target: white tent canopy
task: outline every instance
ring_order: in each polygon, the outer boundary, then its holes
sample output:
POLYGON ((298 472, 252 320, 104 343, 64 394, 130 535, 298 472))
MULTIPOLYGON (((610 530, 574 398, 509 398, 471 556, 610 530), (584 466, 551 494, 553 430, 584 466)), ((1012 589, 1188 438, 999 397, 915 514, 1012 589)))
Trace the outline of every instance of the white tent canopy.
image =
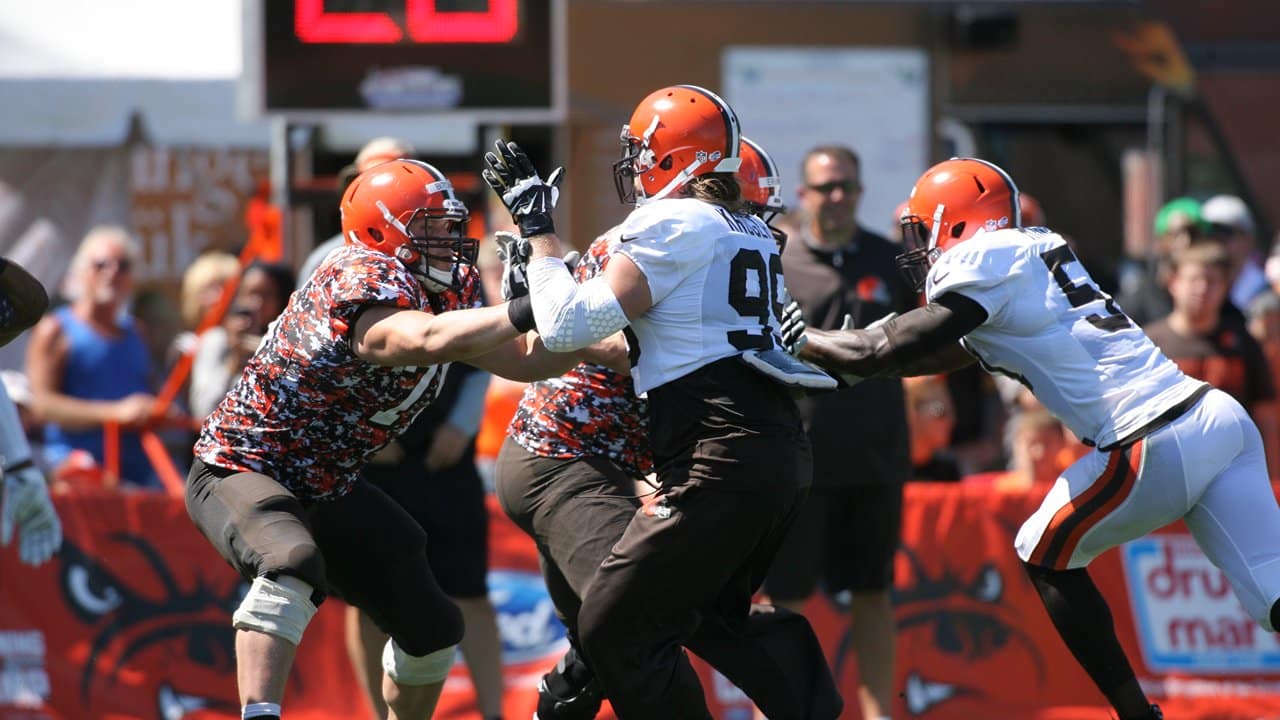
MULTIPOLYGON (((243 3, 239 0, 193 2, 170 0, 0 0, 0 146, 108 147, 121 145, 128 136, 132 117, 139 116, 144 140, 158 145, 267 148, 271 139, 266 118, 244 118, 236 107, 242 69, 243 3)), ((355 151, 369 137, 392 134, 407 138, 422 152, 462 153, 475 151, 476 135, 472 122, 451 118, 348 116, 324 122, 330 149, 355 151)))
POLYGON ((0 109, 0 145, 27 145, 118 146, 127 136, 133 113, 142 116, 147 139, 162 144, 265 146, 269 138, 266 121, 243 122, 236 115, 236 84, 241 71, 241 19, 239 2, 175 2, 163 0, 45 0, 37 4, 20 0, 0 0, 0 109))

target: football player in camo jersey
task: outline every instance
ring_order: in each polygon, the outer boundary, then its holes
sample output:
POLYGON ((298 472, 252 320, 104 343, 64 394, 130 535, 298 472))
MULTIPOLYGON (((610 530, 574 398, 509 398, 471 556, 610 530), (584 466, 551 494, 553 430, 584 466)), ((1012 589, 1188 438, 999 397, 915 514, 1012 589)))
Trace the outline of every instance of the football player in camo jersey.
POLYGON ((512 379, 531 380, 563 373, 578 359, 548 352, 532 333, 533 321, 529 300, 482 308, 474 262, 477 242, 464 234, 468 213, 446 177, 429 164, 400 158, 366 170, 347 187, 340 204, 346 245, 331 254, 292 296, 235 385, 201 429, 185 497, 192 520, 220 554, 253 584, 233 616, 242 715, 246 718, 278 718, 285 682, 302 633, 325 595, 332 594, 365 611, 390 638, 384 649, 382 690, 391 718, 428 718, 435 705, 463 630, 460 611, 440 590, 428 566, 423 529, 386 494, 360 478, 363 465, 434 399, 451 361, 459 360, 512 379))

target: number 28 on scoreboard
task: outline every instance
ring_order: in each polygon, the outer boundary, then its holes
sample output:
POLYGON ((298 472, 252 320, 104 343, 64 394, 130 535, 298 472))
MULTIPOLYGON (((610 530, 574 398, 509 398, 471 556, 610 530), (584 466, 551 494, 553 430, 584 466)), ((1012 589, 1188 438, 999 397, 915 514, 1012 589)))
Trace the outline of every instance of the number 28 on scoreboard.
POLYGON ((387 0, 380 4, 388 9, 378 12, 343 12, 325 9, 324 0, 296 0, 293 20, 294 32, 298 40, 305 44, 391 44, 403 42, 407 34, 409 42, 423 44, 505 44, 513 41, 519 31, 519 0, 422 0, 387 0), (403 22, 397 21, 396 16, 403 17, 403 22))

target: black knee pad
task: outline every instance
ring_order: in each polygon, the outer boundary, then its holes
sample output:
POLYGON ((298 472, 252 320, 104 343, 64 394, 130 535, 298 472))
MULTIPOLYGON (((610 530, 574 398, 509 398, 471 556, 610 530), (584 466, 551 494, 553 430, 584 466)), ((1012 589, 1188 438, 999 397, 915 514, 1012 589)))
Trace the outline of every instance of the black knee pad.
POLYGON ((594 674, 572 647, 552 670, 543 677, 539 685, 539 694, 536 713, 537 720, 594 720, 605 697, 594 674))
POLYGON ((784 671, 787 681, 794 687, 806 693, 809 699, 808 712, 801 716, 812 720, 834 720, 842 711, 844 704, 819 641, 810 624, 804 616, 778 606, 773 612, 752 611, 747 620, 747 633, 763 645, 784 671))

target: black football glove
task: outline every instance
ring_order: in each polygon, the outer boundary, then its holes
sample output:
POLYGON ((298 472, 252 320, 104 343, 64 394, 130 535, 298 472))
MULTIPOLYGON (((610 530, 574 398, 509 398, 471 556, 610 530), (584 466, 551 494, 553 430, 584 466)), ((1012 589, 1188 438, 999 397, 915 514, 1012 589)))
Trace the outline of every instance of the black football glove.
POLYGON ((503 266, 501 285, 502 300, 507 301, 528 295, 527 267, 531 253, 529 241, 513 233, 498 230, 495 234, 496 251, 503 266))
POLYGON ((558 185, 563 175, 563 168, 556 168, 545 181, 540 177, 527 156, 515 143, 499 141, 495 143, 495 152, 486 153, 485 160, 488 167, 482 170, 482 177, 500 198, 512 216, 523 237, 554 233, 554 225, 551 214, 558 199, 558 185))

